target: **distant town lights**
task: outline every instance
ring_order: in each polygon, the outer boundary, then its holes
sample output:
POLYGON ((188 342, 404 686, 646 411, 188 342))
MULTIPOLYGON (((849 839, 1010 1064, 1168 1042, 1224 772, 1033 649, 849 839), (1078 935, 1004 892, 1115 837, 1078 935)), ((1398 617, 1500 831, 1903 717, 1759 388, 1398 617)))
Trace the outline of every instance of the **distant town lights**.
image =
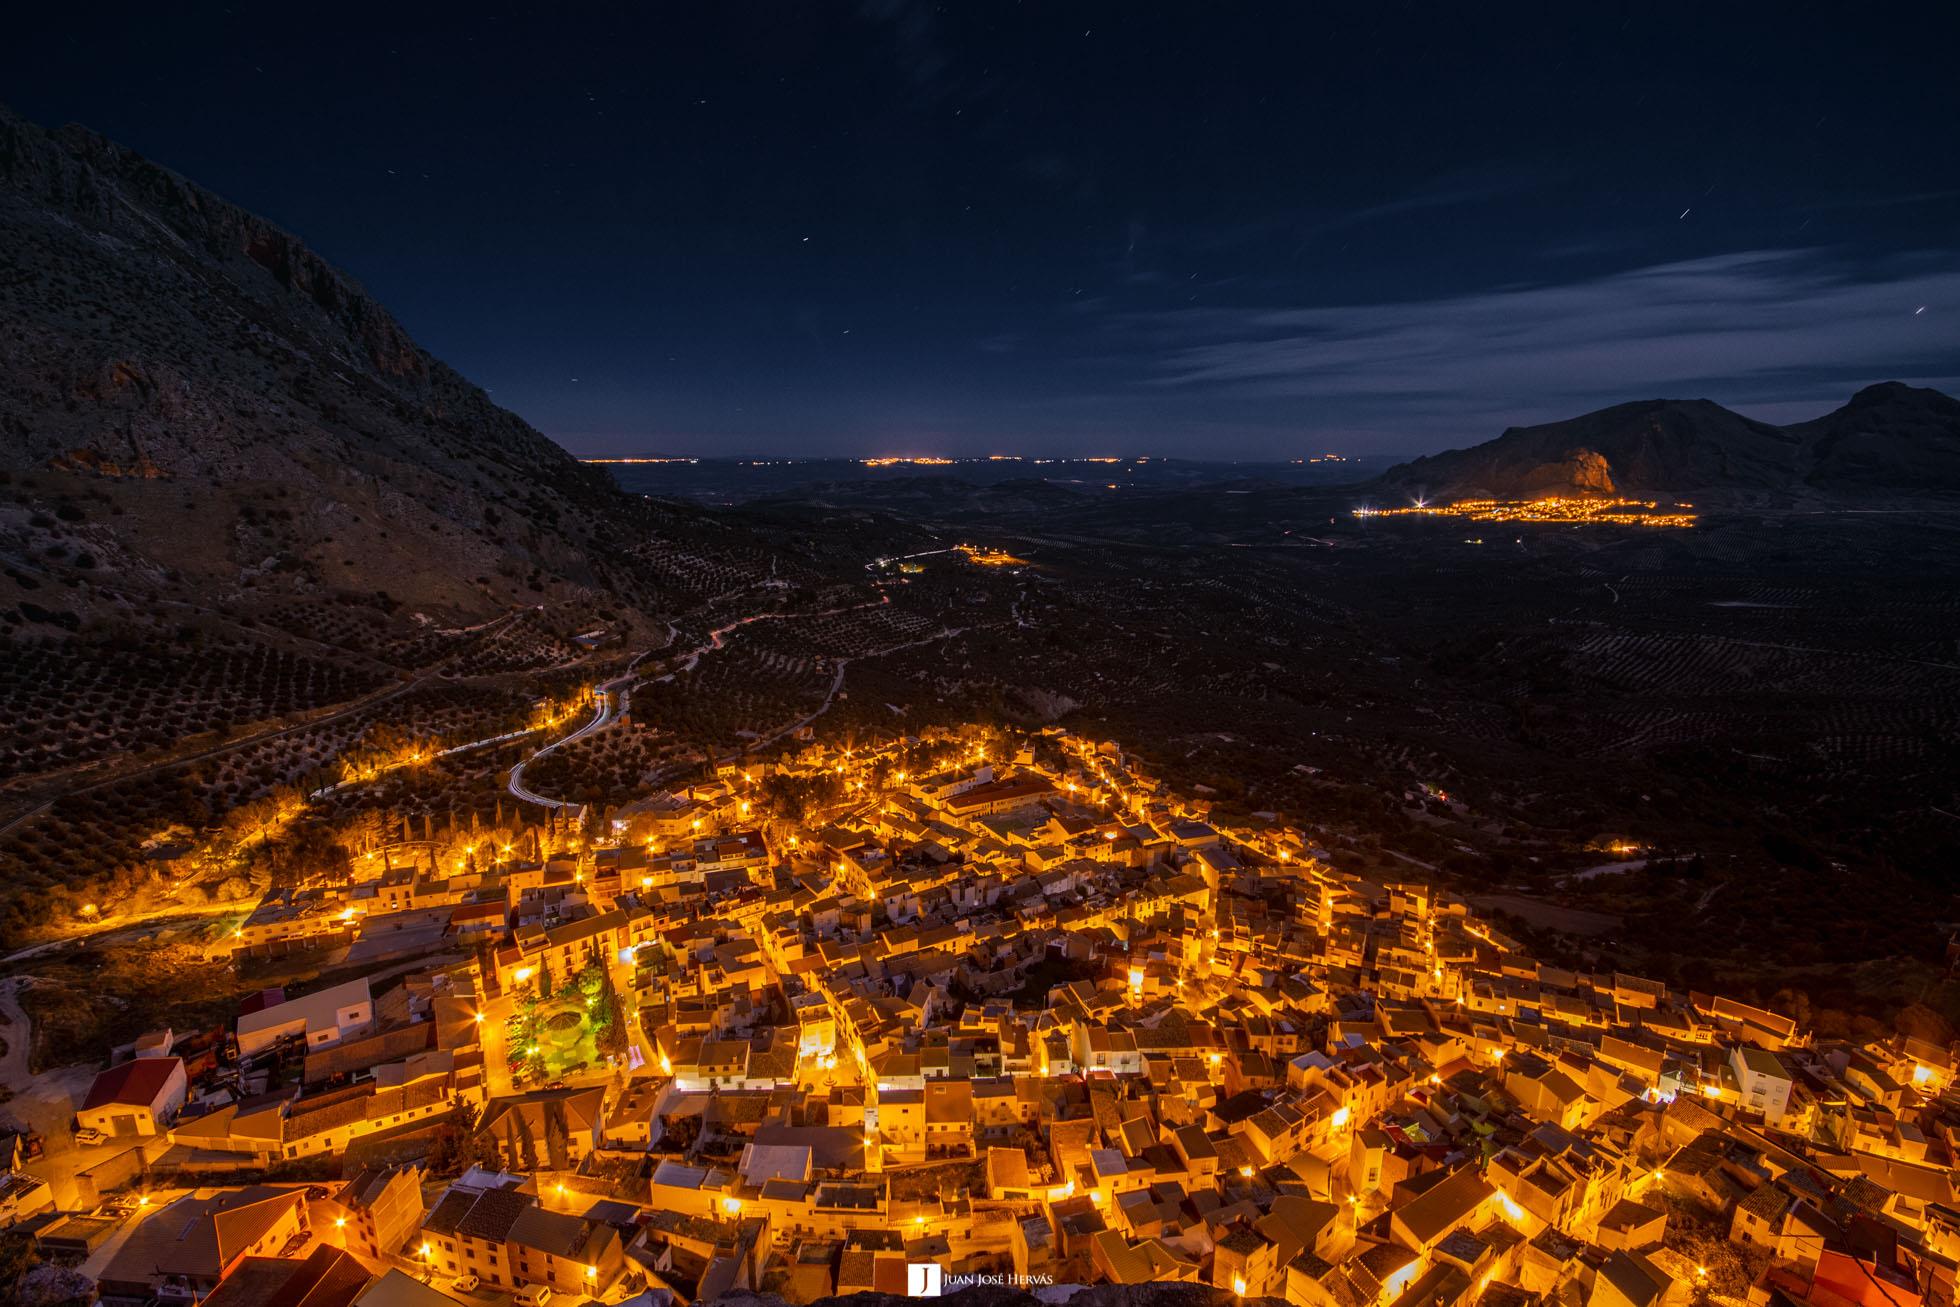
POLYGON ((1657 501, 1549 496, 1531 500, 1504 501, 1488 499, 1464 500, 1445 505, 1431 505, 1419 499, 1411 507, 1382 509, 1364 506, 1352 510, 1356 518, 1404 516, 1464 517, 1472 521, 1634 525, 1677 528, 1693 527, 1697 519, 1695 513, 1680 511, 1692 506, 1678 503, 1672 511, 1661 511, 1657 501))

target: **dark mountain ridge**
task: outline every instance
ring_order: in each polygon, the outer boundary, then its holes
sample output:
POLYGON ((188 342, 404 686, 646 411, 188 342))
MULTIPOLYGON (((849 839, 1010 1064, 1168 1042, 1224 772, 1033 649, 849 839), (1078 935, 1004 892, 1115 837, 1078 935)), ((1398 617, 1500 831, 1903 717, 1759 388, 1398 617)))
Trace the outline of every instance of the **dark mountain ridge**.
POLYGON ((80 126, 48 132, 0 107, 0 461, 13 489, 0 513, 0 540, 16 558, 45 559, 63 544, 37 526, 58 507, 64 521, 83 521, 95 583, 138 592, 158 588, 200 605, 273 592, 379 591, 439 614, 481 616, 527 601, 605 590, 634 603, 651 591, 609 544, 647 510, 420 347, 370 294, 288 232, 80 126))
POLYGON ((1390 470, 1373 484, 1384 491, 1441 498, 1526 498, 1544 495, 1625 495, 1670 498, 1716 495, 1945 494, 1960 492, 1960 403, 1938 391, 1889 382, 1866 387, 1838 410, 1807 422, 1782 427, 1747 418, 1706 399, 1635 401, 1554 423, 1510 428, 1490 442, 1417 459, 1390 470))

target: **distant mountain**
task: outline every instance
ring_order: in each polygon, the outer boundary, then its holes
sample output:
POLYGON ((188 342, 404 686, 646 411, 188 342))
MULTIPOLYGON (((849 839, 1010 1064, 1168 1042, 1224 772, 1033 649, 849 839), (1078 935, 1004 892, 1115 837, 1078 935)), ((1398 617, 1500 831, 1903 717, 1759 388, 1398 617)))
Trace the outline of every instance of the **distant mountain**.
POLYGON ((1374 484, 1385 491, 1441 498, 1519 498, 1550 494, 1688 497, 1726 492, 1809 493, 1893 491, 1920 493, 1960 492, 1960 403, 1936 391, 1890 382, 1865 388, 1843 407, 1814 421, 1781 427, 1746 418, 1708 400, 1651 400, 1622 404, 1564 421, 1512 429, 1481 445, 1420 458, 1391 469, 1374 484))
POLYGON ((1889 382, 1863 388, 1844 406, 1820 418, 1788 428, 1802 439, 1806 453, 1806 481, 1817 488, 1912 488, 1950 490, 1960 488, 1960 401, 1931 389, 1889 382))
POLYGON ((208 608, 289 595, 387 592, 387 601, 450 616, 482 616, 514 605, 601 591, 633 601, 650 593, 618 546, 627 522, 647 510, 421 348, 370 294, 287 232, 79 126, 48 132, 0 107, 0 450, 0 545, 12 564, 0 587, 0 611, 14 614, 9 582, 36 588, 79 557, 89 564, 62 606, 89 612, 147 594, 208 608))

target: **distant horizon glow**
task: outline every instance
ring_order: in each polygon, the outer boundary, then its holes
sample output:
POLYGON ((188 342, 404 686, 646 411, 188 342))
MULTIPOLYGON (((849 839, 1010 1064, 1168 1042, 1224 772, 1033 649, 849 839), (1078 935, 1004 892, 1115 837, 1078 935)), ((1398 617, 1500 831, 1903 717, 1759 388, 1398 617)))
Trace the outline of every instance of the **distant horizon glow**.
MULTIPOLYGON (((1398 462, 1475 446, 1497 438, 1509 429, 1577 418, 1620 403, 1711 401, 1745 418, 1782 426, 1795 425, 1833 413, 1865 386, 1896 381, 1960 396, 1960 377, 1921 379, 1881 375, 1846 383, 1841 395, 1812 402, 1763 401, 1730 403, 1711 395, 1686 396, 1627 395, 1597 406, 1502 422, 1473 437, 1451 445, 1417 448, 1414 443, 1352 453, 1321 448, 1311 452, 1259 452, 1096 454, 1079 453, 1009 454, 965 450, 941 451, 850 448, 844 441, 831 448, 788 455, 753 452, 721 453, 589 453, 573 445, 608 439, 624 444, 635 437, 562 437, 545 430, 544 434, 582 463, 597 465, 638 465, 728 463, 783 466, 819 462, 849 462, 873 467, 1022 462, 1036 466, 1062 463, 1177 462, 1200 464, 1293 464, 1398 462)), ((687 437, 637 438, 646 443, 674 447, 688 443, 687 437)), ((698 438, 726 448, 728 439, 715 436, 698 438)))

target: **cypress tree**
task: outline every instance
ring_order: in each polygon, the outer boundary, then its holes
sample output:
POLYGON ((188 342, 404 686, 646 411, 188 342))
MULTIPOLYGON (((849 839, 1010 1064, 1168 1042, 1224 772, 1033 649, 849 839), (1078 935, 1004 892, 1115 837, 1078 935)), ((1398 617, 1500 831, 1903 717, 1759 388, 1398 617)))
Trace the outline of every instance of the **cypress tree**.
POLYGON ((546 1156, 549 1167, 554 1170, 564 1170, 569 1168, 569 1143, 563 1101, 554 1100, 544 1104, 544 1125, 546 1156))
POLYGON ((599 1023, 595 1044, 599 1051, 606 1056, 617 1056, 625 1052, 629 1043, 620 1001, 608 966, 601 962, 600 967, 601 977, 594 1016, 599 1023))
POLYGON ((525 1114, 521 1109, 513 1109, 512 1115, 516 1118, 517 1139, 518 1143, 517 1159, 524 1171, 535 1172, 538 1168, 538 1157, 535 1137, 525 1114))

